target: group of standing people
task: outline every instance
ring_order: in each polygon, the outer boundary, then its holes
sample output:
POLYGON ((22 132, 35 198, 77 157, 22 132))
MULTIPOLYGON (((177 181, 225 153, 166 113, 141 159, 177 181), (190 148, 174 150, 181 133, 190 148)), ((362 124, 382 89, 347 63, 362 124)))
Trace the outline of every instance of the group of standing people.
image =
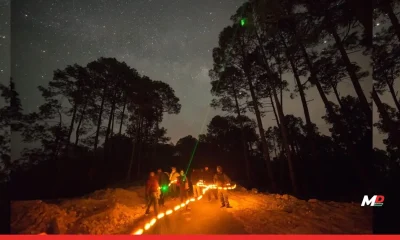
MULTIPOLYGON (((231 183, 231 181, 227 175, 222 172, 222 167, 218 166, 215 174, 206 167, 203 169, 193 169, 190 180, 182 169, 179 173, 175 167, 172 167, 170 173, 161 171, 163 170, 158 168, 157 173, 151 172, 147 181, 146 188, 146 197, 148 202, 146 210, 146 214, 149 214, 150 208, 153 204, 155 214, 158 214, 158 209, 159 205, 164 207, 165 199, 167 195, 174 199, 179 198, 182 203, 188 200, 190 188, 189 186, 192 185, 193 193, 193 197, 197 198, 198 196, 202 195, 202 187, 197 184, 201 182, 205 185, 215 185, 218 187, 223 187, 231 183)), ((220 197, 221 204, 221 208, 224 207, 230 208, 230 206, 227 191, 218 189, 209 189, 206 194, 208 201, 212 201, 212 194, 217 201, 220 197)), ((190 210, 189 206, 187 204, 185 209, 190 210)))

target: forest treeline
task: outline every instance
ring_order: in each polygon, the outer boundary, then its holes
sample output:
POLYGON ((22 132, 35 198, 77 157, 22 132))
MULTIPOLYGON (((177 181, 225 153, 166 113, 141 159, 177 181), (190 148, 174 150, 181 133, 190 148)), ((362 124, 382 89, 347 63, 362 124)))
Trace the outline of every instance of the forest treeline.
POLYGON ((249 0, 238 8, 231 18, 231 24, 220 32, 218 44, 213 50, 213 66, 210 72, 213 99, 211 107, 225 111, 227 116, 213 116, 204 135, 183 137, 175 144, 170 143, 166 129, 161 126, 164 114, 179 114, 181 105, 172 88, 167 84, 139 74, 137 70, 114 58, 100 58, 83 66, 75 64, 54 71, 53 78, 47 85, 38 87, 44 102, 35 112, 25 113, 12 78, 9 86, 1 86, 2 95, 8 105, 0 110, 2 134, 0 139, 2 163, 1 176, 14 190, 12 198, 48 198, 77 195, 117 182, 143 179, 149 171, 161 167, 167 172, 172 165, 182 168, 223 165, 229 174, 244 185, 272 192, 286 192, 297 196, 349 200, 357 199, 388 182, 394 182, 400 174, 400 107, 396 82, 399 75, 399 54, 400 26, 395 13, 395 1, 379 1, 373 13, 374 20, 388 25, 374 30, 373 37, 371 27, 351 1, 339 0, 249 0), (313 101, 320 101, 327 113, 322 117, 329 126, 329 135, 322 134, 314 122, 306 94, 315 89, 320 96, 313 101), (23 141, 33 146, 24 150, 17 159, 11 155, 10 132, 20 136, 23 141), (285 112, 285 103, 282 96, 287 93, 302 105, 302 115, 296 116, 285 112), (385 149, 374 148, 372 144, 373 127, 385 135, 385 149), (371 57, 372 63, 366 70, 352 59, 352 54, 361 54, 371 57), (274 123, 265 127, 263 120, 268 111, 274 114, 274 123), (344 83, 354 91, 354 95, 341 95, 344 83), (378 111, 380 121, 372 123, 374 107, 378 111), (364 84, 373 77, 373 88, 365 89, 364 84), (388 103, 381 99, 392 99, 388 103))

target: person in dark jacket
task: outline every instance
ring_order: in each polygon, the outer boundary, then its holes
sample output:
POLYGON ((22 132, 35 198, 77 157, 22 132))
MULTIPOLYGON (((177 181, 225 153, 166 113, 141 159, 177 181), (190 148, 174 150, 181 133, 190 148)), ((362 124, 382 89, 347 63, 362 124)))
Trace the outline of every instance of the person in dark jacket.
POLYGON ((151 205, 153 205, 154 211, 157 216, 158 214, 158 201, 160 194, 160 190, 157 177, 156 177, 154 172, 150 172, 150 175, 148 180, 147 181, 146 188, 145 188, 147 199, 148 197, 148 202, 146 211, 146 215, 150 213, 149 212, 151 205))
POLYGON ((157 171, 157 175, 158 183, 160 187, 161 191, 160 192, 160 197, 159 202, 160 206, 164 206, 165 200, 165 195, 168 190, 169 178, 169 177, 166 173, 161 170, 163 169, 158 169, 157 171))
MULTIPOLYGON (((217 187, 226 187, 231 181, 229 177, 224 173, 221 166, 218 166, 217 168, 217 172, 214 176, 214 182, 217 187)), ((228 190, 220 189, 218 189, 218 194, 220 198, 221 204, 221 208, 225 207, 230 208, 231 208, 228 197, 228 190)))
POLYGON ((196 198, 201 195, 201 188, 197 184, 201 179, 199 178, 201 178, 200 174, 200 170, 194 169, 191 175, 191 180, 193 191, 193 196, 196 198))
MULTIPOLYGON (((188 180, 186 175, 183 170, 180 171, 180 175, 177 179, 177 185, 179 189, 180 200, 182 204, 183 203, 186 202, 188 199, 189 183, 189 180, 188 180)), ((186 206, 186 210, 190 210, 189 206, 187 204, 186 206)))
MULTIPOLYGON (((214 184, 213 175, 213 174, 209 169, 207 166, 204 169, 202 176, 202 179, 205 185, 210 185, 214 184)), ((217 191, 216 189, 209 189, 206 193, 209 202, 210 200, 211 202, 211 195, 214 195, 215 199, 218 200, 217 191)))

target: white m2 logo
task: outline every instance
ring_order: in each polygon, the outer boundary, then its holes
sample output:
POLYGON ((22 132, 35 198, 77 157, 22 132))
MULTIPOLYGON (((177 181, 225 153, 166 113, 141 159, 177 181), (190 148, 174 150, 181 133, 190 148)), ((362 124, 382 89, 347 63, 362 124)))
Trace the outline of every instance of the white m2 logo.
POLYGON ((362 200, 361 206, 368 206, 379 207, 383 205, 384 200, 384 196, 380 195, 374 195, 370 200, 369 197, 366 195, 364 195, 363 202, 362 200))

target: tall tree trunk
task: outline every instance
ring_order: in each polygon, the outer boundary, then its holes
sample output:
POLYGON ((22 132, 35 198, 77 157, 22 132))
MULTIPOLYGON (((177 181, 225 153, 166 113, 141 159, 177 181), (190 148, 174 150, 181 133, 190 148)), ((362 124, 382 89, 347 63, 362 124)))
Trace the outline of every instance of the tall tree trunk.
POLYGON ((256 96, 251 78, 247 74, 247 80, 253 102, 253 106, 255 113, 258 126, 263 149, 264 160, 265 160, 271 184, 272 190, 272 191, 276 192, 276 184, 274 176, 270 157, 269 152, 269 148, 266 141, 265 134, 261 118, 261 115, 258 106, 258 99, 256 96))
POLYGON ((295 159, 295 155, 297 158, 300 158, 299 152, 298 152, 296 147, 294 141, 292 141, 288 140, 291 142, 290 145, 292 155, 292 159, 295 159))
MULTIPOLYGON (((52 160, 54 161, 56 160, 59 153, 59 149, 62 147, 60 145, 61 141, 61 136, 60 132, 56 134, 55 145, 54 150, 52 156, 52 160)), ((62 127, 62 115, 60 111, 58 111, 59 119, 59 131, 61 131, 62 127)), ((57 165, 59 168, 58 170, 60 170, 60 164, 59 162, 57 165)))
POLYGON ((248 150, 249 156, 253 156, 253 152, 252 143, 248 142, 247 144, 247 148, 248 150))
POLYGON ((141 117, 140 126, 139 136, 138 150, 137 167, 137 177, 140 178, 141 172, 141 164, 142 160, 141 159, 142 145, 144 138, 143 133, 144 129, 143 128, 144 123, 144 119, 145 118, 141 117))
POLYGON ((281 41, 285 48, 285 52, 286 56, 289 61, 300 96, 303 108, 305 119, 306 120, 307 138, 309 145, 309 149, 311 153, 311 157, 313 162, 317 168, 317 171, 314 171, 315 176, 315 182, 319 184, 319 187, 322 191, 323 187, 323 178, 320 173, 321 173, 321 165, 319 160, 319 156, 316 145, 316 138, 314 128, 312 123, 308 106, 303 86, 301 82, 299 74, 293 58, 289 52, 288 46, 286 45, 285 41, 281 35, 281 41))
MULTIPOLYGON (((316 86, 320 96, 328 112, 332 117, 334 122, 339 126, 343 132, 347 133, 348 131, 343 125, 341 122, 339 117, 335 112, 324 91, 317 77, 316 76, 313 65, 309 56, 302 42, 299 42, 303 56, 306 62, 307 67, 310 72, 312 80, 312 83, 316 86)), ((351 148, 352 143, 349 147, 347 148, 351 148)))
POLYGON ((276 144, 275 138, 272 139, 273 145, 274 150, 273 148, 275 156, 277 158, 278 158, 277 147, 276 149, 277 142, 276 144))
MULTIPOLYGON (((273 98, 275 99, 275 102, 280 122, 280 128, 282 135, 282 144, 286 152, 289 166, 289 172, 292 184, 292 186, 293 190, 296 195, 299 193, 297 186, 294 169, 293 167, 292 156, 291 152, 289 148, 288 135, 286 122, 283 111, 282 106, 279 101, 277 93, 275 88, 273 87, 272 86, 271 94, 273 94, 273 98)), ((262 56, 264 61, 264 67, 266 71, 268 76, 272 79, 277 80, 276 82, 282 84, 277 77, 270 68, 268 64, 268 60, 266 58, 266 54, 264 50, 263 43, 257 31, 256 30, 256 34, 258 42, 258 43, 262 52, 262 56)), ((259 136, 263 138, 265 137, 261 136, 259 136)))
POLYGON ((109 119, 106 132, 105 139, 105 147, 108 142, 109 137, 111 129, 111 125, 113 120, 113 116, 115 109, 115 104, 116 106, 115 99, 115 94, 114 94, 112 103, 110 112, 109 119))
POLYGON ((278 114, 281 124, 280 130, 281 130, 283 145, 287 156, 289 171, 291 181, 294 194, 298 195, 299 191, 297 185, 296 178, 293 161, 293 157, 292 153, 289 148, 289 138, 287 129, 287 125, 285 117, 283 113, 282 108, 279 102, 278 96, 275 88, 272 88, 272 93, 275 100, 275 102, 278 114))
POLYGON ((277 114, 276 110, 272 96, 272 94, 268 94, 271 102, 271 104, 275 118, 277 123, 277 127, 280 128, 280 123, 279 118, 277 114))
POLYGON ((340 111, 343 116, 346 120, 348 124, 350 124, 352 123, 348 121, 348 116, 345 114, 347 114, 344 109, 345 109, 345 106, 343 104, 338 91, 337 86, 333 86, 332 84, 332 88, 335 96, 337 100, 340 107, 340 111))
POLYGON ((294 77, 296 85, 297 85, 300 96, 301 102, 302 102, 303 110, 307 126, 307 128, 309 132, 309 136, 312 136, 313 129, 309 111, 303 86, 300 79, 298 72, 292 57, 288 52, 288 48, 286 44, 283 39, 281 40, 285 47, 285 51, 287 58, 289 61, 294 77))
POLYGON ((398 128, 396 124, 392 119, 388 113, 384 105, 380 99, 379 96, 376 91, 375 88, 373 88, 372 93, 372 97, 377 107, 378 112, 379 112, 382 119, 383 124, 385 125, 393 136, 397 136, 398 138, 397 140, 400 148, 400 128, 398 128))
POLYGON ((110 114, 109 115, 108 123, 106 132, 105 137, 103 154, 104 156, 104 160, 107 164, 108 161, 109 146, 109 140, 111 129, 111 125, 113 121, 113 117, 115 109, 116 101, 116 93, 114 93, 112 98, 110 114))
POLYGON ((74 126, 74 124, 76 117, 78 105, 76 102, 74 105, 72 118, 71 121, 71 122, 68 133, 68 139, 67 139, 65 152, 68 157, 70 142, 70 141, 74 126))
POLYGON ((248 182, 249 185, 251 183, 250 164, 248 154, 247 146, 246 142, 246 137, 244 131, 244 127, 243 123, 239 104, 237 94, 237 90, 233 81, 231 79, 231 84, 234 96, 235 101, 235 105, 237 113, 237 119, 239 120, 240 124, 241 134, 243 151, 246 169, 246 174, 248 182))
POLYGON ((123 108, 121 118, 119 130, 119 135, 121 135, 122 131, 123 122, 124 120, 125 110, 127 102, 127 95, 125 95, 123 108))
POLYGON ((400 104, 399 100, 396 95, 396 93, 393 86, 393 83, 389 84, 388 82, 388 87, 392 97, 399 112, 400 112, 400 104))
POLYGON ((313 64, 302 42, 298 40, 299 45, 303 54, 307 66, 311 76, 312 81, 315 85, 327 110, 333 121, 337 126, 342 136, 341 139, 347 147, 347 149, 352 157, 354 161, 350 161, 354 166, 355 170, 356 169, 360 179, 365 188, 368 189, 370 185, 370 180, 369 176, 370 176, 368 167, 364 166, 367 164, 361 162, 360 156, 357 152, 354 145, 351 141, 351 138, 348 129, 344 126, 339 117, 334 110, 331 104, 328 100, 326 95, 317 77, 316 76, 313 64))
MULTIPOLYGON (((282 111, 284 111, 283 106, 284 106, 283 103, 283 87, 281 83, 280 92, 280 102, 281 100, 282 111)), ((280 81, 282 84, 282 78, 280 74, 280 81)))
POLYGON ((131 154, 128 168, 127 173, 126 179, 128 182, 131 178, 131 175, 133 164, 135 158, 135 154, 136 146, 138 142, 139 128, 139 120, 140 122, 139 116, 137 116, 136 121, 137 127, 136 131, 136 135, 132 140, 132 150, 131 154))
POLYGON ((342 103, 342 101, 339 94, 337 87, 338 86, 333 86, 332 84, 332 88, 334 92, 334 94, 336 98, 341 109, 344 109, 344 107, 342 103))
POLYGON ((242 63, 242 66, 244 70, 253 102, 253 107, 255 112, 257 123, 259 129, 261 140, 263 151, 264 160, 265 160, 269 177, 271 184, 272 191, 275 192, 277 188, 273 170, 269 153, 269 148, 266 141, 265 134, 261 118, 261 114, 258 107, 258 99, 256 95, 250 74, 250 67, 246 61, 247 56, 244 50, 242 44, 241 53, 242 51, 242 56, 244 60, 242 63))
POLYGON ((365 113, 366 114, 369 125, 372 125, 372 113, 369 102, 368 101, 362 89, 357 75, 355 71, 355 69, 350 60, 345 49, 342 41, 340 37, 337 32, 336 28, 332 23, 329 14, 327 16, 328 27, 330 32, 333 36, 335 40, 335 41, 345 65, 356 93, 360 101, 362 108, 365 113))
POLYGON ((67 146, 68 146, 70 141, 74 126, 74 121, 75 123, 76 115, 78 106, 79 105, 75 103, 74 105, 72 118, 71 121, 71 122, 68 133, 68 137, 67 146))
POLYGON ((112 115, 112 122, 110 136, 111 138, 114 134, 114 129, 115 115, 115 109, 112 115))
POLYGON ((95 138, 94 147, 94 151, 96 151, 97 150, 99 135, 101 127, 102 119, 102 114, 104 109, 104 105, 106 97, 106 87, 104 87, 103 92, 102 100, 101 103, 99 113, 97 124, 97 128, 95 138))
POLYGON ((303 160, 303 156, 301 154, 301 149, 297 140, 292 141, 294 142, 295 151, 296 151, 298 158, 300 161, 303 160))
MULTIPOLYGON (((282 73, 281 64, 281 60, 280 56, 278 56, 274 58, 277 59, 278 70, 280 83, 282 83, 282 73)), ((283 84, 281 84, 279 90, 280 88, 280 101, 282 108, 282 112, 283 110, 283 105, 284 107, 283 100, 283 84)), ((272 97, 271 98, 272 100, 272 97)), ((275 115, 276 117, 276 114, 275 115)))
POLYGON ((388 16, 394 29, 397 36, 400 42, 400 25, 396 15, 394 12, 389 0, 383 0, 382 3, 382 9, 388 16))
MULTIPOLYGON (((332 116, 333 120, 337 125, 344 136, 342 139, 347 146, 349 150, 351 156, 355 159, 359 176, 362 182, 364 182, 364 187, 368 188, 368 171, 364 164, 360 162, 359 155, 357 154, 354 146, 350 140, 351 139, 348 133, 347 129, 342 123, 339 116, 335 112, 332 106, 328 100, 317 78, 314 70, 313 65, 307 52, 302 40, 299 36, 295 27, 292 30, 297 42, 299 45, 302 53, 310 72, 312 82, 315 84, 324 104, 329 114, 332 116)), ((344 59, 349 75, 351 74, 351 78, 356 91, 359 97, 362 102, 363 109, 366 113, 367 119, 369 115, 370 122, 372 125, 372 113, 369 104, 361 87, 358 81, 358 79, 354 71, 340 38, 339 38, 335 28, 333 28, 335 34, 334 36, 335 40, 339 46, 341 54, 344 59)))
MULTIPOLYGON (((60 161, 60 159, 58 157, 59 153, 62 143, 62 137, 61 133, 62 125, 62 115, 60 111, 58 111, 59 117, 59 131, 56 136, 54 147, 52 155, 52 161, 56 163, 56 172, 55 170, 56 181, 59 180, 61 180, 63 177, 62 173, 63 165, 63 163, 66 161, 60 161)), ((59 184, 54 184, 53 187, 54 185, 53 191, 57 191, 58 188, 59 190, 59 184)))
MULTIPOLYGON (((324 91, 317 77, 316 76, 313 64, 311 61, 310 57, 307 52, 305 47, 300 39, 296 39, 299 45, 306 64, 310 73, 311 77, 311 81, 317 88, 319 94, 328 112, 332 117, 335 123, 339 126, 341 126, 342 131, 348 132, 341 123, 339 116, 336 114, 324 91)), ((351 145, 347 147, 351 148, 351 145)))
MULTIPOLYGON (((274 101, 271 93, 268 93, 271 103, 272 109, 273 107, 273 111, 275 118, 275 119, 277 123, 277 129, 278 127, 279 131, 281 131, 280 128, 281 128, 280 124, 281 125, 278 114, 277 113, 274 101)), ((284 150, 283 144, 281 144, 278 142, 276 142, 278 146, 279 152, 279 154, 281 154, 285 151, 284 150)), ((275 155, 276 155, 278 159, 278 156, 276 154, 276 147, 274 146, 275 155)))
POLYGON ((88 101, 87 99, 81 111, 80 117, 77 127, 76 131, 75 146, 77 146, 78 145, 80 133, 79 134, 80 128, 84 118, 87 105, 88 101))

